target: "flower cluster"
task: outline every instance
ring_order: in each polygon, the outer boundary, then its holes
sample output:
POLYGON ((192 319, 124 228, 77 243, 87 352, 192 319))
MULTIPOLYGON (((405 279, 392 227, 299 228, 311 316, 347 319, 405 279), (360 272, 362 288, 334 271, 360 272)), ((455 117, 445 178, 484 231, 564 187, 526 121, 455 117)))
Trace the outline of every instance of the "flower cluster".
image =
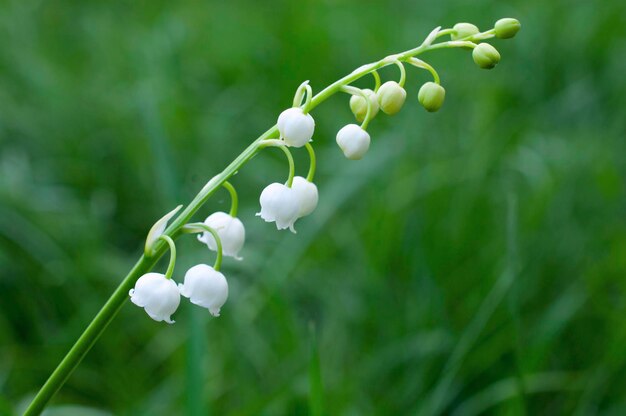
POLYGON ((177 284, 170 278, 163 274, 157 273, 148 273, 140 277, 136 283, 135 288, 130 290, 129 294, 133 303, 140 307, 144 308, 146 312, 153 320, 174 323, 170 316, 178 309, 181 295, 189 299, 192 303, 207 309, 214 316, 219 316, 222 305, 226 302, 228 295, 228 285, 224 275, 212 267, 205 264, 199 264, 189 269, 184 276, 184 284, 177 284))
MULTIPOLYGON (((419 48, 385 58, 377 63, 363 66, 314 97, 308 81, 301 84, 296 91, 292 107, 281 112, 273 129, 255 142, 248 157, 267 147, 277 147, 283 151, 290 166, 286 183, 274 182, 266 186, 259 195, 260 210, 256 215, 267 222, 273 222, 278 230, 288 229, 295 233, 295 221, 313 213, 318 203, 318 189, 313 181, 316 162, 312 141, 315 130, 315 121, 310 112, 320 101, 338 91, 350 94, 349 107, 358 124, 350 123, 340 128, 336 135, 336 143, 345 157, 351 160, 363 159, 370 148, 371 138, 367 131, 368 123, 380 113, 392 116, 401 111, 407 99, 405 64, 427 70, 433 79, 422 84, 416 99, 427 112, 436 112, 443 106, 446 94, 438 73, 431 65, 415 57, 420 48, 428 48, 437 38, 450 35, 445 47, 457 47, 472 50, 472 59, 481 68, 492 69, 500 62, 500 54, 492 45, 482 41, 494 37, 505 39, 513 37, 521 29, 518 20, 508 18, 498 20, 493 29, 483 32, 471 23, 459 23, 449 29, 435 29, 419 48), (310 162, 307 177, 296 176, 294 162, 290 149, 304 148, 308 151, 310 162), (377 70, 388 65, 396 65, 401 73, 399 79, 382 82, 377 70), (361 89, 349 84, 366 74, 371 74, 375 82, 374 87, 361 89)), ((168 222, 176 213, 178 208, 165 216, 154 225, 147 238, 145 254, 149 257, 161 249, 163 242, 168 244, 171 252, 170 264, 165 274, 147 273, 140 277, 129 293, 133 303, 143 308, 152 319, 173 323, 171 316, 179 306, 181 296, 188 298, 190 302, 207 309, 213 316, 218 316, 228 296, 228 284, 225 277, 220 271, 222 256, 241 260, 240 253, 245 241, 245 227, 237 215, 237 194, 234 188, 226 179, 233 175, 234 171, 212 179, 205 188, 214 189, 221 185, 231 193, 231 212, 216 212, 208 216, 203 223, 178 224, 172 229, 186 233, 199 233, 196 239, 218 254, 214 266, 199 264, 192 267, 185 273, 183 283, 177 285, 172 279, 176 254, 175 245, 166 228, 168 222)))
MULTIPOLYGON (((190 268, 185 274, 183 283, 177 285, 172 278, 176 257, 176 250, 173 240, 165 234, 156 235, 152 245, 159 240, 163 240, 169 244, 171 252, 170 264, 165 274, 155 273, 146 273, 138 279, 134 288, 129 291, 131 301, 138 306, 144 308, 146 312, 153 320, 173 323, 171 316, 177 309, 180 303, 180 296, 186 297, 194 304, 205 308, 214 316, 219 316, 221 308, 228 298, 228 284, 224 275, 219 271, 221 263, 222 255, 229 256, 239 259, 238 254, 245 240, 245 228, 239 219, 229 214, 221 212, 216 212, 208 217, 204 223, 191 224, 183 231, 190 232, 197 232, 204 231, 202 235, 198 236, 198 240, 207 245, 209 249, 218 253, 216 262, 213 267, 205 264, 199 264, 190 268)), ((157 223, 153 228, 158 227, 163 234, 164 225, 157 223)), ((155 248, 148 245, 147 250, 155 248)))

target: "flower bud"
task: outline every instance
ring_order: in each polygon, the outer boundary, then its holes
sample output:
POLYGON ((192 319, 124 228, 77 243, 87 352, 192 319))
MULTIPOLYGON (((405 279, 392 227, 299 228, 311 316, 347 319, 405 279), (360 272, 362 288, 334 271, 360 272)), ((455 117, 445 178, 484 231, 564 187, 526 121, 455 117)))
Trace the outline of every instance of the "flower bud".
POLYGON ((340 129, 336 137, 336 141, 346 158, 353 160, 358 160, 362 158, 369 149, 370 141, 370 137, 368 133, 359 126, 355 124, 349 124, 340 129))
POLYGON ((293 107, 283 111, 278 118, 277 124, 281 136, 288 146, 301 147, 311 140, 314 132, 315 123, 314 120, 310 114, 304 114, 301 108, 297 108, 293 107))
POLYGON ((500 61, 500 55, 496 48, 491 45, 487 43, 480 43, 473 49, 472 56, 475 63, 480 67, 484 69, 491 69, 495 67, 500 61))
POLYGON ((427 111, 431 112, 435 112, 439 110, 444 103, 445 95, 445 89, 440 85, 433 82, 426 82, 420 89, 418 95, 418 99, 421 104, 427 111))
POLYGON ((171 317, 178 307, 180 302, 180 294, 174 281, 165 277, 165 275, 158 273, 146 273, 137 280, 134 289, 129 290, 129 294, 133 303, 138 306, 144 308, 147 314, 156 321, 164 321, 168 323, 174 323, 171 317))
POLYGON ((265 188, 262 192, 260 198, 261 211, 256 214, 267 222, 276 222, 276 227, 280 230, 288 228, 295 233, 294 224, 298 217, 300 210, 300 206, 297 193, 291 188, 279 183, 272 183, 265 188))
MULTIPOLYGON (((368 104, 366 100, 360 95, 353 95, 350 100, 350 106, 351 110, 355 117, 358 122, 362 122, 365 118, 367 113, 368 108, 368 104)), ((370 118, 373 119, 377 114, 379 110, 378 97, 376 93, 370 89, 362 89, 363 93, 368 97, 368 101, 371 102, 371 113, 370 118)))
POLYGON ((379 89, 377 93, 380 109, 385 113, 389 115, 393 115, 400 111, 406 99, 406 92, 396 81, 386 81, 379 89))
POLYGON ((456 32, 451 34, 451 40, 457 40, 472 36, 479 33, 480 31, 478 27, 470 23, 456 23, 453 28, 456 32))
POLYGON ((296 193, 300 207, 298 215, 299 218, 309 215, 314 211, 318 203, 318 191, 316 185, 313 183, 300 176, 297 176, 293 178, 292 188, 296 193))
MULTIPOLYGON (((238 260, 242 260, 238 255, 245 241, 245 229, 243 223, 237 218, 223 212, 215 212, 205 219, 204 224, 217 231, 222 244, 223 255, 232 257, 238 260)), ((198 240, 206 244, 211 251, 217 251, 217 245, 215 239, 212 234, 208 232, 204 232, 203 234, 198 236, 198 240)))
POLYGON ((185 275, 183 284, 179 284, 178 287, 182 296, 189 298, 190 302, 204 308, 208 309, 211 314, 216 317, 220 316, 220 310, 228 298, 228 284, 223 274, 212 267, 205 264, 200 264, 190 268, 185 275))
POLYGON ((495 33, 496 37, 502 39, 506 39, 514 37, 521 28, 521 24, 517 19, 511 18, 504 18, 498 20, 495 25, 495 33))

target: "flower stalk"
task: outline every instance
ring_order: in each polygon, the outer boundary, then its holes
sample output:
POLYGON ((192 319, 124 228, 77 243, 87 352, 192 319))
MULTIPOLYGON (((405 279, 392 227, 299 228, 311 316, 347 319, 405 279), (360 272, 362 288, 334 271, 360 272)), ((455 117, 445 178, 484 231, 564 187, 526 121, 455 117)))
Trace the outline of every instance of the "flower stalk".
POLYGON ((235 217, 237 216, 238 208, 238 196, 236 191, 234 187, 230 182, 226 181, 223 183, 223 187, 227 189, 230 194, 231 198, 231 208, 229 212, 229 216, 235 217))
POLYGON ((223 257, 223 248, 221 239, 217 231, 203 223, 192 223, 184 226, 183 228, 183 232, 188 233, 208 232, 212 235, 215 240, 217 248, 216 251, 216 259, 213 267, 216 271, 220 271, 223 257))
MULTIPOLYGON (((220 269, 222 258, 222 247, 217 231, 203 224, 188 224, 192 218, 211 196, 223 185, 231 194, 232 201, 230 214, 234 217, 237 212, 238 201, 236 192, 228 180, 259 152, 266 147, 280 147, 285 153, 289 162, 289 175, 287 186, 292 187, 295 171, 292 155, 283 141, 276 139, 279 135, 278 125, 274 125, 254 141, 220 173, 211 179, 176 217, 178 210, 174 211, 155 224, 153 238, 147 242, 145 251, 100 310, 45 383, 26 410, 25 416, 39 415, 50 400, 61 387, 117 314, 128 298, 128 294, 137 280, 151 270, 162 256, 170 249, 173 257, 167 272, 168 279, 172 275, 175 256, 174 240, 184 233, 206 231, 213 235, 218 245, 215 272, 220 269), (172 222, 166 228, 165 223, 173 218, 172 222)), ((478 42, 498 36, 502 38, 511 37, 520 27, 509 20, 501 23, 497 33, 496 28, 459 39, 435 43, 442 36, 458 34, 455 29, 434 29, 420 46, 360 67, 333 83, 314 95, 308 81, 300 85, 294 98, 293 105, 306 115, 337 92, 351 90, 350 84, 367 75, 373 75, 375 82, 374 93, 382 86, 377 70, 390 65, 398 65, 401 71, 400 88, 404 85, 406 78, 404 63, 416 64, 414 57, 430 51, 442 49, 475 47, 478 42)), ((307 181, 312 181, 315 171, 315 155, 309 141, 305 144, 297 143, 296 148, 305 145, 309 153, 311 160, 307 181)), ((420 61, 419 66, 431 71, 438 85, 439 77, 430 66, 420 61)), ((368 109, 362 128, 366 128, 370 118, 371 108, 368 109)))

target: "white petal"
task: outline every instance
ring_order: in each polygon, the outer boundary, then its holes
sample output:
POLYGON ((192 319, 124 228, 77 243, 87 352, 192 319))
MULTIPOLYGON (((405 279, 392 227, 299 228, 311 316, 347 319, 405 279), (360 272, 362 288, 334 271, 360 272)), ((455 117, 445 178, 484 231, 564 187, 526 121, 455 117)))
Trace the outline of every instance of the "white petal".
MULTIPOLYGON (((222 242, 223 255, 238 258, 238 253, 241 249, 245 241, 245 228, 242 222, 237 218, 235 218, 224 212, 217 212, 210 215, 205 221, 206 225, 216 230, 222 242)), ((211 233, 204 233, 201 241, 208 245, 210 250, 217 251, 217 245, 213 236, 211 233)))
POLYGON ((344 154, 348 159, 355 160, 361 159, 369 149, 370 141, 370 137, 368 133, 355 124, 349 124, 340 129, 336 137, 336 141, 344 154))
POLYGON ((171 316, 179 306, 180 300, 180 295, 177 286, 171 279, 167 279, 163 274, 155 273, 147 273, 139 278, 134 288, 129 293, 132 302, 137 305, 144 308, 148 315, 153 319, 157 321, 164 321, 172 324, 171 316))
POLYGON ((314 132, 315 124, 313 117, 309 114, 304 114, 301 108, 291 108, 282 112, 279 117, 277 123, 280 134, 288 146, 301 147, 311 140, 314 132))
POLYGON ((316 185, 302 177, 296 176, 293 181, 292 188, 295 192, 299 201, 299 210, 298 217, 303 217, 312 213, 315 209, 318 203, 318 191, 316 185))
POLYGON ((181 290, 182 295, 189 298, 191 302, 207 309, 215 316, 219 316, 219 312, 221 307, 226 301, 228 297, 228 284, 223 274, 204 264, 200 264, 192 267, 187 272, 181 290))

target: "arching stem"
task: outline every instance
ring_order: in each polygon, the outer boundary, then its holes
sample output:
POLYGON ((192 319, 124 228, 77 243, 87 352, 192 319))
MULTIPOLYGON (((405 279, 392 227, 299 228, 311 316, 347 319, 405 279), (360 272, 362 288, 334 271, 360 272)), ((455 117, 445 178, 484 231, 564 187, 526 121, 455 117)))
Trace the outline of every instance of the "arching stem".
POLYGON ((216 244, 216 259, 213 268, 217 271, 219 271, 221 267, 223 255, 223 249, 221 239, 219 235, 216 230, 203 223, 191 223, 182 227, 182 231, 185 233, 190 233, 207 232, 211 234, 215 240, 216 244))
POLYGON ((293 107, 302 107, 302 99, 306 97, 304 97, 305 91, 307 94, 304 109, 309 105, 312 97, 312 90, 309 84, 308 80, 300 84, 295 93, 293 101, 293 107))
POLYGON ((289 188, 292 186, 294 175, 295 177, 295 164, 291 153, 285 143, 281 140, 273 139, 262 141, 257 148, 262 149, 268 147, 277 147, 281 149, 285 154, 287 158, 289 166, 289 175, 286 184, 289 188))
POLYGON ((310 160, 309 170, 307 175, 306 180, 310 182, 313 182, 314 177, 316 169, 316 156, 313 147, 309 142, 305 146, 308 152, 310 160))
POLYGON ((403 63, 398 60, 394 62, 398 67, 400 71, 401 77, 400 75, 400 79, 398 83, 401 87, 404 87, 406 79, 406 71, 404 66, 403 63))
POLYGON ((361 129, 366 130, 371 119, 372 109, 372 104, 369 98, 364 91, 356 87, 345 85, 340 88, 340 91, 353 95, 358 95, 364 98, 364 99, 367 104, 367 111, 364 119, 361 125, 361 129))
POLYGON ((165 275, 166 279, 171 279, 175 268, 176 258, 177 253, 176 250, 176 246, 173 240, 170 236, 166 235, 162 235, 157 239, 165 241, 168 245, 170 250, 170 260, 165 275))
POLYGON ((410 64, 414 66, 419 68, 428 70, 432 75, 435 83, 440 85, 440 78, 436 70, 432 66, 425 62, 417 58, 411 57, 406 61, 410 64))
POLYGON ((236 190, 230 182, 226 181, 224 182, 223 182, 222 186, 227 189, 230 194, 231 198, 231 208, 229 214, 232 218, 237 216, 238 208, 238 196, 236 190))
MULTIPOLYGON (((150 253, 144 253, 122 281, 41 388, 24 413, 25 416, 39 415, 107 327, 119 311, 128 298, 128 292, 134 285, 138 278, 152 269, 161 256, 165 254, 167 245, 163 240, 155 241, 154 246, 150 245, 150 253)), ((245 149, 222 171, 208 182, 163 232, 174 240, 194 215, 219 188, 226 181, 251 159, 255 156, 262 147, 273 138, 278 137, 278 129, 275 124, 254 141, 245 149)), ((384 58, 378 61, 364 65, 329 85, 312 97, 306 105, 307 112, 312 110, 344 87, 365 76, 377 70, 394 63, 384 58)), ((495 37, 495 30, 492 29, 467 38, 462 41, 447 41, 438 43, 426 42, 418 46, 395 55, 397 61, 405 61, 409 58, 427 52, 442 49, 475 47, 473 42, 495 37)), ((287 156, 290 161, 290 172, 295 171, 290 153, 287 156)), ((302 94, 299 100, 297 106, 301 104, 302 94)), ((364 120, 363 129, 367 126, 364 120)), ((368 105, 368 113, 372 112, 368 105)), ((293 179, 293 172, 289 176, 293 179)))
POLYGON ((381 79, 379 73, 375 70, 374 70, 370 73, 373 75, 375 82, 374 92, 377 92, 381 85, 381 79))
POLYGON ((312 91, 312 87, 308 84, 305 85, 306 92, 305 103, 303 107, 303 114, 307 114, 310 108, 313 94, 312 91))

